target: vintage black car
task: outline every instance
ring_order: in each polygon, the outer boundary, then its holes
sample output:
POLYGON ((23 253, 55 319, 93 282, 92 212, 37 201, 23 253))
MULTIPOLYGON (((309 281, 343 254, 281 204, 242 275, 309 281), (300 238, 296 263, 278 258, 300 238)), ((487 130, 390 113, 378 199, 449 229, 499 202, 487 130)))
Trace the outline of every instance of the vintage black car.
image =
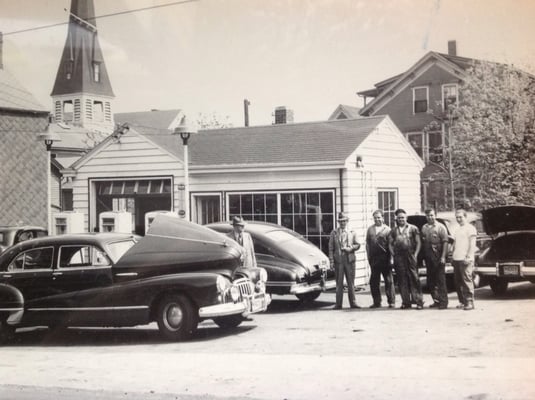
POLYGON ((482 211, 483 225, 485 231, 493 237, 490 245, 476 258, 475 273, 480 276, 481 280, 489 283, 494 294, 499 295, 506 293, 509 282, 528 281, 535 283, 535 206, 502 206, 482 211))
POLYGON ((38 226, 31 226, 26 225, 22 226, 0 226, 0 254, 7 248, 22 241, 40 237, 47 236, 48 232, 45 228, 38 226))
MULTIPOLYGON (((313 301, 324 291, 336 287, 334 272, 330 267, 328 257, 312 243, 294 231, 276 224, 254 221, 247 221, 246 231, 250 233, 253 239, 258 266, 264 268, 267 272, 268 277, 266 285, 268 293, 282 295, 291 294, 303 301, 313 301)), ((206 225, 211 229, 224 233, 230 232, 233 228, 228 222, 222 222, 206 225)))
MULTIPOLYGON (((454 284, 453 267, 451 260, 452 253, 450 248, 447 255, 445 269, 446 278, 446 282, 448 290, 454 290, 455 286, 454 284)), ((412 215, 407 215, 407 222, 411 224, 416 226, 421 232, 423 226, 427 223, 427 219, 425 215, 421 214, 416 214, 412 215)), ((424 256, 424 252, 425 251, 421 250, 418 256, 417 264, 418 268, 418 273, 420 277, 427 277, 427 270, 425 264, 424 256)), ((437 217, 436 220, 441 223, 445 226, 449 237, 451 237, 450 227, 449 221, 446 219, 437 217)))
POLYGON ((237 243, 207 228, 175 218, 162 215, 155 219, 145 237, 114 233, 63 235, 25 241, 11 247, 0 256, 0 336, 10 337, 16 328, 28 326, 108 326, 113 327, 141 325, 156 321, 163 336, 170 340, 186 339, 192 335, 200 320, 213 319, 220 327, 236 327, 248 314, 266 310, 271 298, 265 292, 266 271, 259 268, 243 269, 242 264, 243 250, 237 243))

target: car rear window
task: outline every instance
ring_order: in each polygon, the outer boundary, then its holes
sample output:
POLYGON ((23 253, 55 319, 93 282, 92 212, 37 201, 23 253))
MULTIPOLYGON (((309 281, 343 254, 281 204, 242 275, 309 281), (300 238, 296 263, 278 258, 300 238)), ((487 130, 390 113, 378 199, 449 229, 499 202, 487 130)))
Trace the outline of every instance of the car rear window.
POLYGON ((133 240, 126 240, 128 241, 123 241, 115 242, 108 244, 109 254, 109 255, 112 259, 113 263, 115 263, 133 246, 136 242, 133 240))

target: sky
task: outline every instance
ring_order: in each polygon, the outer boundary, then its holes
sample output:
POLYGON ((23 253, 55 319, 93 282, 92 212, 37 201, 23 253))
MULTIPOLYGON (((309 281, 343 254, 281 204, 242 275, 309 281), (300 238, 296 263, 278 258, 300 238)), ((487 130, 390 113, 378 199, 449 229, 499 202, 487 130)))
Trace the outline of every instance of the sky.
MULTIPOLYGON (((513 64, 535 75, 535 0, 228 0, 194 0, 180 4, 97 19, 99 39, 115 96, 113 112, 146 111, 152 109, 182 109, 191 120, 201 113, 238 126, 244 126, 243 99, 249 99, 250 126, 272 124, 274 108, 283 105, 293 110, 295 122, 326 120, 339 104, 362 106, 362 100, 355 92, 372 88, 374 84, 408 69, 429 51, 446 52, 448 40, 457 40, 457 55, 513 64)), ((51 92, 66 37, 70 0, 0 0, 0 29, 3 33, 3 66, 46 107, 52 109, 51 92), (60 23, 55 27, 14 34, 9 32, 60 23)), ((175 0, 94 0, 96 16, 171 3, 175 0)))

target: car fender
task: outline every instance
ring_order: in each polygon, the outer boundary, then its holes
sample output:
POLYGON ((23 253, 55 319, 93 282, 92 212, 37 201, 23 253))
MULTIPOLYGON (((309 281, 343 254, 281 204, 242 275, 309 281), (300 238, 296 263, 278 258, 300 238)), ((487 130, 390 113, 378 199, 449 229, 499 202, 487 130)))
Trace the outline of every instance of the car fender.
POLYGON ((218 302, 217 278, 223 274, 202 272, 202 273, 191 272, 187 273, 171 274, 139 279, 120 283, 114 287, 113 293, 118 305, 141 304, 150 305, 164 294, 173 293, 184 293, 199 307, 213 304, 218 302))
POLYGON ((12 286, 5 284, 0 284, 0 312, 1 318, 6 320, 8 324, 12 325, 16 324, 20 322, 24 313, 24 298, 22 294, 19 290, 12 286))

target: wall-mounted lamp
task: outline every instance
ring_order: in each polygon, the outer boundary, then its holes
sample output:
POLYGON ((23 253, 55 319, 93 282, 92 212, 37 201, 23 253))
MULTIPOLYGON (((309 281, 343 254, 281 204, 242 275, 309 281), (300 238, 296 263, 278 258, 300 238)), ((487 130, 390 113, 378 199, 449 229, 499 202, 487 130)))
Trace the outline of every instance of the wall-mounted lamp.
POLYGON ((356 167, 359 168, 363 168, 364 166, 363 161, 363 157, 361 155, 357 155, 356 158, 356 167))

